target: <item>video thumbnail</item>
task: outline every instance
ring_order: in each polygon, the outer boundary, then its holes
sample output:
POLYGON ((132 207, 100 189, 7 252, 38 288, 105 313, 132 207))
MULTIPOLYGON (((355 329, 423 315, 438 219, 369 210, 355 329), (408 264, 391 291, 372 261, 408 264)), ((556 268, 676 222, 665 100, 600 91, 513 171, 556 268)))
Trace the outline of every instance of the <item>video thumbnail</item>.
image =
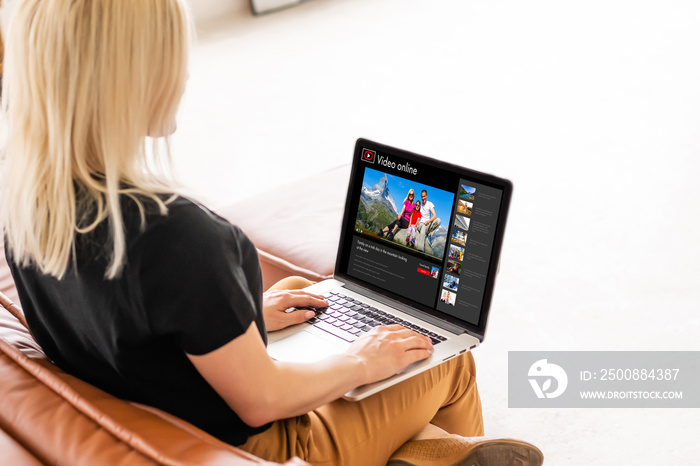
POLYGON ((463 231, 458 229, 454 229, 451 235, 451 239, 452 243, 455 243, 461 246, 466 246, 467 234, 467 233, 463 231))
POLYGON ((445 274, 443 281, 443 287, 454 291, 458 291, 457 290, 459 286, 459 278, 451 275, 449 274, 445 274))
POLYGON ((460 199, 461 200, 458 200, 457 212, 464 215, 471 216, 472 212, 473 203, 465 201, 460 199))
POLYGON ((476 191, 476 189, 467 185, 461 185, 460 187, 459 198, 461 199, 473 201, 474 199, 474 195, 476 191))
POLYGON ((354 231, 380 239, 395 247, 418 252, 441 261, 445 255, 449 222, 455 195, 449 192, 411 180, 366 167, 364 173, 363 183, 354 231), (440 224, 442 220, 446 221, 445 225, 440 224))
POLYGON ((456 293, 443 289, 441 295, 440 301, 447 304, 452 305, 450 306, 455 306, 456 302, 456 293))
POLYGON ((450 259, 453 259, 458 261, 463 262, 464 254, 464 248, 454 245, 450 245, 449 256, 450 259))
POLYGON ((459 263, 452 260, 447 261, 447 267, 446 272, 453 274, 459 275, 461 272, 462 265, 459 263))
POLYGON ((464 231, 468 231, 470 223, 470 218, 459 215, 455 215, 454 225, 455 227, 460 229, 464 231))

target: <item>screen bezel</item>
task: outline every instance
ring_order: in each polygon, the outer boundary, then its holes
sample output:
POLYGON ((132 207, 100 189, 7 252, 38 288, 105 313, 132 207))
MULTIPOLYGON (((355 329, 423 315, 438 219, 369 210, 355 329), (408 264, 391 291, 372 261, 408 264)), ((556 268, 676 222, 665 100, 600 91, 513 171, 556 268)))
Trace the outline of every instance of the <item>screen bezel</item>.
POLYGON ((351 172, 346 199, 346 207, 343 218, 334 275, 335 279, 367 289, 413 308, 457 326, 483 341, 491 305, 500 256, 513 187, 509 180, 497 177, 414 153, 388 146, 359 137, 355 146, 351 172), (351 238, 354 233, 356 210, 351 208, 358 184, 362 184, 357 174, 363 149, 369 149, 421 164, 426 164, 455 174, 460 178, 469 179, 482 184, 502 190, 503 194, 494 235, 494 239, 478 325, 472 324, 389 291, 346 274, 341 269, 347 270, 351 251, 351 238))

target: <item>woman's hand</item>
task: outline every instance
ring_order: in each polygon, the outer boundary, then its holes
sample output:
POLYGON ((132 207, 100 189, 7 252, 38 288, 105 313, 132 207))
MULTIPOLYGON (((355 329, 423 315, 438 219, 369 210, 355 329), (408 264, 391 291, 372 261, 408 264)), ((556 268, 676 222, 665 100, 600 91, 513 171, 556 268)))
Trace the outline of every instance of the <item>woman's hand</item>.
POLYGON ((432 354, 433 347, 430 339, 400 325, 377 326, 359 338, 348 348, 347 353, 361 359, 365 368, 365 373, 362 379, 362 384, 372 383, 392 376, 412 363, 425 359, 432 354))
POLYGON ((271 331, 280 330, 289 326, 304 322, 311 318, 315 315, 314 311, 306 309, 300 309, 289 312, 285 312, 287 309, 295 307, 303 308, 314 307, 328 307, 328 302, 324 300, 323 296, 313 294, 300 290, 274 290, 263 293, 263 317, 267 331, 271 331))

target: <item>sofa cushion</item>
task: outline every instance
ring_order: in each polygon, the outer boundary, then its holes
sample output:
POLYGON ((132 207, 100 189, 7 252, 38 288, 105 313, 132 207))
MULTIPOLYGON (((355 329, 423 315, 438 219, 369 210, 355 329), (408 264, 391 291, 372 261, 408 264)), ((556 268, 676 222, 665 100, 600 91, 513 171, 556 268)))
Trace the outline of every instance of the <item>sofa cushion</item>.
POLYGON ((8 465, 35 466, 41 466, 42 463, 38 461, 35 457, 20 444, 8 434, 0 429, 0 463, 8 465))
MULTIPOLYGON (((4 241, 0 241, 0 291, 12 301, 19 304, 19 299, 15 284, 8 265, 6 259, 4 247, 4 241)), ((0 232, 3 231, 2 225, 0 225, 0 232)))
MULTIPOLYGON (((7 309, 0 309, 0 337, 25 354, 30 357, 45 357, 44 352, 31 335, 27 327, 21 307, 17 304, 19 300, 17 292, 4 252, 4 247, 3 242, 0 242, 0 291, 8 300, 0 304, 4 305, 7 309)), ((0 232, 2 228, 0 225, 0 232)))
POLYGON ((330 278, 333 274, 350 174, 350 165, 344 165, 296 182, 274 188, 267 192, 220 209, 217 213, 242 229, 254 243, 259 253, 265 289, 280 279, 290 275, 299 275, 314 281, 330 278))
POLYGON ((0 337, 27 356, 34 358, 46 358, 45 354, 39 345, 34 339, 26 327, 12 314, 5 309, 0 307, 0 337))

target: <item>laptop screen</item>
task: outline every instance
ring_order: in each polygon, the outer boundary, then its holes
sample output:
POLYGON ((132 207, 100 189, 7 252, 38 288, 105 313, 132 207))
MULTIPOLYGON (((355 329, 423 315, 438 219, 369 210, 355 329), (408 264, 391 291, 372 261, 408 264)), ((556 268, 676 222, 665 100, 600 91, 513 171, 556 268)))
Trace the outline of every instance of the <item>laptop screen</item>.
POLYGON ((356 146, 343 226, 336 275, 460 326, 483 331, 493 288, 510 196, 512 188, 508 181, 365 140, 359 139, 356 146))

